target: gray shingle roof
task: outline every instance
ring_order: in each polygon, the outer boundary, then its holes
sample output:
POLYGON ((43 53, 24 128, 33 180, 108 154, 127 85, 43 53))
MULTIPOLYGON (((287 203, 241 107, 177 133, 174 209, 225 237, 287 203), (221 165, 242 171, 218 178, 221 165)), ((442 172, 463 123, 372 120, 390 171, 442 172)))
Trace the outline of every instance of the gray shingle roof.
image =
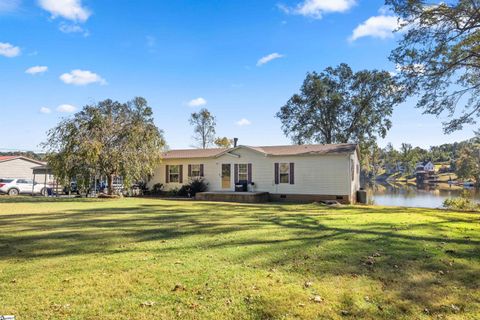
MULTIPOLYGON (((240 146, 236 148, 247 148, 272 156, 303 155, 347 154, 354 153, 358 145, 354 144, 313 144, 309 145, 295 145, 273 146, 240 146)), ((235 148, 228 149, 222 148, 214 148, 210 149, 192 149, 172 150, 168 151, 162 155, 163 158, 168 159, 202 158, 213 158, 226 152, 235 150, 235 148)))

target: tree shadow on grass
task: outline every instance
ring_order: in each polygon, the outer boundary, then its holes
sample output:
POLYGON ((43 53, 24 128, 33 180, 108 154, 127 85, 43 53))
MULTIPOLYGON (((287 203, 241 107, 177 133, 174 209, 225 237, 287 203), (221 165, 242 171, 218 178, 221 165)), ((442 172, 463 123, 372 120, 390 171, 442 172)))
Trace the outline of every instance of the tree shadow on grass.
MULTIPOLYGON (((110 207, 95 208, 69 209, 63 212, 12 214, 1 214, 0 237, 0 259, 29 259, 98 254, 106 255, 144 251, 160 254, 198 250, 228 253, 230 263, 248 266, 268 272, 274 268, 299 275, 307 279, 330 281, 341 278, 347 285, 363 278, 382 287, 381 294, 377 292, 376 301, 387 311, 410 316, 417 309, 429 308, 431 312, 442 314, 451 312, 438 302, 447 296, 463 310, 479 307, 466 305, 480 287, 480 241, 477 216, 454 214, 432 210, 396 208, 354 207, 329 208, 322 206, 287 204, 241 204, 159 201, 155 204, 131 203, 129 207, 112 202, 110 207), (158 245, 164 241, 175 240, 176 245, 158 245), (428 218, 418 222, 410 217, 417 213, 416 219, 428 218), (465 229, 471 229, 468 237, 464 237, 465 229), (231 250, 239 247, 245 249, 237 252, 231 250), (453 293, 451 288, 462 288, 453 293), (146 249, 144 243, 153 244, 146 249), (133 247, 124 244, 138 244, 133 247)), ((352 303, 355 292, 345 292, 342 305, 354 317, 381 317, 383 311, 379 309, 372 314, 352 303)), ((263 296, 258 312, 275 316, 275 306, 270 304, 268 313, 261 308, 270 300, 263 296)))

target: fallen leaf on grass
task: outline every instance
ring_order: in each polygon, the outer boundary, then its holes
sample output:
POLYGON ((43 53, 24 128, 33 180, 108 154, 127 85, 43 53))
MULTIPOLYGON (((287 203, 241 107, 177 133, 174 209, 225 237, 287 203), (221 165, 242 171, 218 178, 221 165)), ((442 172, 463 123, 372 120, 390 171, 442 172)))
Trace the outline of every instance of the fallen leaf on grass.
POLYGON ((144 302, 143 302, 139 305, 142 307, 151 307, 156 303, 152 301, 146 301, 144 302))
POLYGON ((316 303, 319 303, 323 302, 323 298, 321 296, 317 295, 316 295, 314 296, 310 299, 310 300, 316 303))
POLYGON ((460 311, 460 308, 457 306, 453 304, 451 306, 452 310, 456 313, 460 311))
POLYGON ((173 291, 185 291, 186 289, 186 287, 181 284, 176 284, 172 290, 173 291))

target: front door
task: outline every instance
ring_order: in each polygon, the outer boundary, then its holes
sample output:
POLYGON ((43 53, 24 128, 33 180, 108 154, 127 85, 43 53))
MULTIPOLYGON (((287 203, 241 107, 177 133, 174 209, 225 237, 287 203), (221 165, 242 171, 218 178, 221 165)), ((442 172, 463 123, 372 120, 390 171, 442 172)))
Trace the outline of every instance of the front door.
POLYGON ((222 189, 231 189, 231 164, 222 164, 222 171, 221 175, 222 183, 222 189))

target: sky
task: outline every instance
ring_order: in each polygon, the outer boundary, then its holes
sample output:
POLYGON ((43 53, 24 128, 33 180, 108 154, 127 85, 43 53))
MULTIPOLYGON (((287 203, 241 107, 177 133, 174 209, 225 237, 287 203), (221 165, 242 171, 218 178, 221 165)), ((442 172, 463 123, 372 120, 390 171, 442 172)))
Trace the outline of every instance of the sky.
MULTIPOLYGON (((64 118, 70 117, 83 106, 109 98, 125 102, 136 96, 145 97, 153 109, 156 125, 164 131, 169 148, 190 148, 194 143, 188 119, 191 113, 206 107, 217 117, 217 136, 238 137, 241 145, 278 145, 291 143, 281 130, 281 123, 274 115, 300 87, 307 72, 317 71, 346 62, 356 71, 363 69, 382 69, 395 73, 395 66, 387 58, 400 36, 391 32, 396 26, 396 18, 377 0, 157 0, 0 0, 0 150, 41 150, 39 144, 46 140, 46 132, 64 118)), ((467 139, 472 136, 473 126, 449 135, 443 135, 441 123, 444 119, 425 115, 415 107, 414 98, 395 108, 392 119, 393 125, 386 138, 380 140, 381 147, 391 141, 396 148, 403 142, 422 147, 467 139)))

